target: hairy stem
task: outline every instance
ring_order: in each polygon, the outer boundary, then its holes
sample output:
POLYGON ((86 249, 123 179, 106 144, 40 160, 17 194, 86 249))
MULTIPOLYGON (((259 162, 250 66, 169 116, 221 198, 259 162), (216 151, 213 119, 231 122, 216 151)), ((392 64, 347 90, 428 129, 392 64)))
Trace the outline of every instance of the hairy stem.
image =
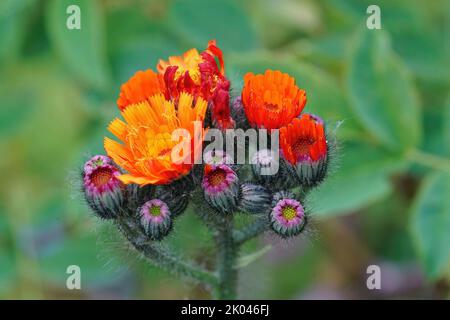
POLYGON ((269 226, 269 222, 267 217, 261 217, 256 220, 256 221, 240 230, 234 230, 233 235, 235 245, 239 246, 246 242, 247 241, 261 234, 267 230, 269 226))
POLYGON ((217 244, 217 264, 218 286, 216 292, 217 299, 236 299, 237 271, 235 268, 235 263, 238 251, 238 246, 236 246, 233 237, 233 215, 222 216, 221 222, 217 226, 217 231, 215 239, 217 244))
POLYGON ((188 263, 183 261, 178 257, 174 255, 159 247, 150 244, 144 245, 138 245, 132 244, 136 249, 149 259, 156 265, 176 275, 182 275, 187 278, 193 279, 203 283, 209 284, 216 287, 218 283, 217 278, 214 274, 199 267, 188 263))
POLYGON ((122 218, 117 221, 119 228, 124 235, 133 246, 133 247, 147 258, 154 264, 176 275, 182 275, 187 278, 193 279, 203 283, 209 284, 215 287, 218 285, 218 279, 214 274, 196 265, 184 261, 179 257, 165 249, 152 242, 148 241, 134 220, 130 218, 122 218))

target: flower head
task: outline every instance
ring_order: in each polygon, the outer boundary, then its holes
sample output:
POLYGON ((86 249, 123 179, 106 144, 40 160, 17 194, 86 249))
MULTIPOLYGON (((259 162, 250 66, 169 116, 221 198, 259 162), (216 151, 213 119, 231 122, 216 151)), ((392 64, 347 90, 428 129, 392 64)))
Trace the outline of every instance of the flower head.
POLYGON ((228 166, 223 164, 215 165, 210 165, 206 164, 204 170, 204 174, 202 184, 206 201, 214 208, 222 212, 231 212, 236 208, 237 204, 239 189, 237 174, 228 166))
POLYGON ((200 53, 195 49, 190 49, 181 56, 172 56, 166 61, 160 60, 157 66, 158 72, 163 75, 167 90, 169 96, 174 99, 178 98, 181 92, 187 92, 197 97, 201 97, 210 103, 213 121, 215 125, 222 129, 231 128, 234 123, 230 115, 229 100, 229 94, 230 84, 225 76, 223 55, 221 50, 216 46, 216 42, 213 40, 208 42, 208 47, 204 52, 200 53), (218 59, 220 67, 216 63, 216 58, 218 59))
POLYGON ((294 199, 290 198, 286 198, 278 201, 272 210, 270 214, 271 225, 273 230, 278 234, 284 237, 288 237, 293 236, 298 234, 302 231, 304 227, 306 222, 306 218, 305 214, 304 209, 300 202, 294 199))
POLYGON ((244 87, 242 93, 242 100, 247 118, 252 127, 271 129, 277 129, 288 124, 301 113, 306 103, 306 94, 304 90, 298 88, 295 83, 295 79, 284 73, 277 71, 268 70, 263 74, 259 74, 247 73, 244 77, 244 87))
POLYGON ((126 83, 122 85, 117 104, 120 110, 123 111, 128 105, 140 103, 146 101, 151 97, 158 93, 162 93, 166 96, 166 89, 163 76, 149 69, 150 70, 136 72, 126 83))
POLYGON ((94 211, 99 216, 103 218, 114 218, 119 212, 124 200, 123 194, 124 186, 118 178, 121 174, 119 170, 112 162, 110 158, 102 155, 98 155, 93 157, 85 163, 83 170, 83 186, 87 202, 94 211))
POLYGON ((102 155, 98 155, 91 158, 84 166, 84 186, 87 192, 92 195, 96 194, 100 194, 114 190, 117 186, 122 185, 118 178, 121 174, 117 167, 114 166, 110 158, 102 155))
POLYGON ((178 102, 177 109, 172 101, 166 100, 162 94, 157 94, 142 103, 129 105, 122 113, 124 120, 116 119, 111 122, 109 129, 123 144, 105 137, 104 146, 109 156, 120 166, 129 172, 118 177, 125 184, 134 183, 142 185, 153 184, 167 184, 189 173, 194 163, 194 155, 201 154, 202 141, 205 132, 202 127, 195 131, 194 120, 203 122, 207 106, 206 102, 202 98, 198 98, 195 103, 192 95, 182 92, 178 102), (188 131, 191 139, 187 154, 178 155, 181 159, 173 161, 175 148, 180 142, 172 140, 172 133, 178 129, 184 129, 188 131))
POLYGON ((323 125, 307 114, 304 114, 300 119, 296 118, 288 125, 280 129, 280 145, 284 156, 293 166, 299 162, 315 162, 327 156, 327 146, 325 133, 323 125))
POLYGON ((143 204, 139 209, 139 214, 141 225, 149 238, 153 240, 159 240, 166 236, 172 227, 172 221, 171 214, 167 205, 167 204, 159 199, 153 199, 143 204))
POLYGON ((280 145, 284 159, 291 165, 295 167, 298 176, 301 182, 306 185, 315 185, 323 179, 326 173, 328 148, 323 122, 319 121, 320 118, 308 114, 304 114, 301 118, 296 118, 288 125, 280 129, 280 145))

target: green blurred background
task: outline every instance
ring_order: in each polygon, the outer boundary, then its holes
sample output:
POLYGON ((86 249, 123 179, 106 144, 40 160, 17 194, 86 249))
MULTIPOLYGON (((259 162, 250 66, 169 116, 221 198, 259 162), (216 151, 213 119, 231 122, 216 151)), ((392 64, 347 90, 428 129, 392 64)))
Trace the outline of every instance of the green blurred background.
MULTIPOLYGON (((448 1, 270 0, 237 1, 219 0, 122 1, 118 0, 2 0, 0 4, 0 215, 0 298, 143 298, 154 299, 210 297, 204 287, 187 283, 147 264, 127 248, 112 226, 98 221, 87 212, 77 185, 80 167, 89 155, 102 152, 102 141, 108 122, 118 114, 115 102, 121 84, 139 69, 155 68, 158 59, 180 54, 193 46, 203 51, 209 39, 216 39, 225 54, 226 73, 238 91, 246 71, 261 72, 267 68, 279 69, 294 76, 308 95, 307 112, 317 113, 332 123, 342 123, 337 131, 342 144, 338 166, 330 179, 312 195, 311 204, 315 220, 308 234, 288 242, 267 235, 246 245, 243 254, 261 256, 257 262, 242 261, 239 291, 242 298, 298 299, 305 298, 449 298, 450 270, 450 141, 449 51, 450 10, 448 1), (366 286, 366 269, 371 263, 381 266, 382 289, 370 291, 366 286), (82 290, 66 290, 67 265, 80 265, 82 274, 82 290), (372 3, 381 7, 382 30, 366 30, 367 8, 372 3), (68 30, 66 9, 72 3, 81 7, 81 30, 68 30)), ((169 241, 179 252, 206 265, 213 263, 213 248, 207 231, 193 214, 187 213, 179 220, 169 241)))

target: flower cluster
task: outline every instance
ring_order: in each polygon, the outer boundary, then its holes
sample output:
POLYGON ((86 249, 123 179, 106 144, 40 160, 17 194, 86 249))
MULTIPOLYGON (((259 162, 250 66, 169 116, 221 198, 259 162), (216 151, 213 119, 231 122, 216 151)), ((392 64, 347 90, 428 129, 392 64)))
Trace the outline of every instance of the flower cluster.
POLYGON ((309 212, 305 204, 305 197, 310 189, 322 182, 326 176, 330 155, 324 121, 317 116, 302 112, 306 104, 306 91, 298 87, 294 78, 280 71, 267 70, 264 74, 246 73, 242 90, 234 88, 233 92, 241 92, 237 96, 231 97, 230 82, 225 75, 225 66, 222 52, 214 41, 210 41, 205 51, 189 50, 181 56, 172 56, 158 63, 155 70, 137 71, 121 88, 117 103, 122 118, 113 119, 108 128, 115 138, 105 138, 104 145, 107 156, 95 156, 85 164, 83 172, 84 193, 90 206, 99 217, 106 219, 119 219, 125 216, 135 220, 143 234, 151 241, 160 241, 173 229, 174 218, 184 212, 190 201, 199 208, 207 206, 209 215, 228 216, 239 213, 251 215, 267 221, 267 228, 284 238, 300 234, 307 224, 309 212), (250 146, 257 151, 245 157, 249 163, 235 163, 236 157, 222 148, 211 150, 209 141, 206 137, 209 131, 216 130, 223 136, 233 129, 267 131, 271 138, 271 146, 250 146))

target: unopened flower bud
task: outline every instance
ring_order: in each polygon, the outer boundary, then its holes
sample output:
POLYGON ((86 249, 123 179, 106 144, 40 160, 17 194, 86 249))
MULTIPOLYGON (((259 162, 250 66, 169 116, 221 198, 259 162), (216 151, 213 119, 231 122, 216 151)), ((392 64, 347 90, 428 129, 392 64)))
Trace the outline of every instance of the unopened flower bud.
POLYGON ((178 186, 160 186, 156 193, 157 198, 158 198, 167 204, 173 218, 177 217, 183 213, 187 207, 189 202, 189 194, 186 189, 180 188, 182 186, 176 185, 178 186))
POLYGON ((152 240, 158 241, 165 237, 169 233, 172 228, 172 217, 167 204, 159 199, 153 199, 143 204, 139 209, 139 216, 141 225, 147 236, 152 240))
POLYGON ((307 217, 305 213, 304 209, 300 202, 292 198, 288 199, 284 198, 286 199, 279 200, 273 208, 270 214, 270 220, 271 226, 273 231, 279 235, 286 238, 294 236, 299 234, 304 228, 307 222, 307 217))
POLYGON ((211 150, 204 153, 204 160, 205 164, 213 165, 226 164, 231 164, 233 160, 232 159, 227 153, 222 150, 211 150))
POLYGON ((291 167, 286 165, 286 161, 272 150, 268 149, 263 149, 258 151, 253 155, 252 162, 252 169, 253 175, 257 181, 270 189, 275 190, 294 187, 294 186, 298 185, 297 177, 295 171, 289 170, 291 167))
POLYGON ((267 210, 270 209, 270 204, 271 196, 268 190, 263 186, 250 183, 243 183, 240 188, 241 190, 239 204, 239 210, 252 214, 267 213, 267 210))
POLYGON ((291 199, 295 198, 295 196, 293 192, 285 190, 283 190, 273 194, 271 206, 272 204, 272 207, 275 207, 277 203, 281 200, 286 199, 291 199))
POLYGON ((98 216, 105 219, 111 219, 115 218, 120 214, 123 207, 125 187, 118 178, 121 174, 118 168, 114 165, 109 157, 101 155, 98 155, 93 157, 88 161, 85 164, 83 172, 83 186, 86 199, 89 205, 98 216))
POLYGON ((231 213, 236 209, 238 200, 239 191, 238 176, 229 166, 222 164, 218 165, 205 165, 202 186, 203 187, 205 200, 214 208, 223 213, 231 213))

